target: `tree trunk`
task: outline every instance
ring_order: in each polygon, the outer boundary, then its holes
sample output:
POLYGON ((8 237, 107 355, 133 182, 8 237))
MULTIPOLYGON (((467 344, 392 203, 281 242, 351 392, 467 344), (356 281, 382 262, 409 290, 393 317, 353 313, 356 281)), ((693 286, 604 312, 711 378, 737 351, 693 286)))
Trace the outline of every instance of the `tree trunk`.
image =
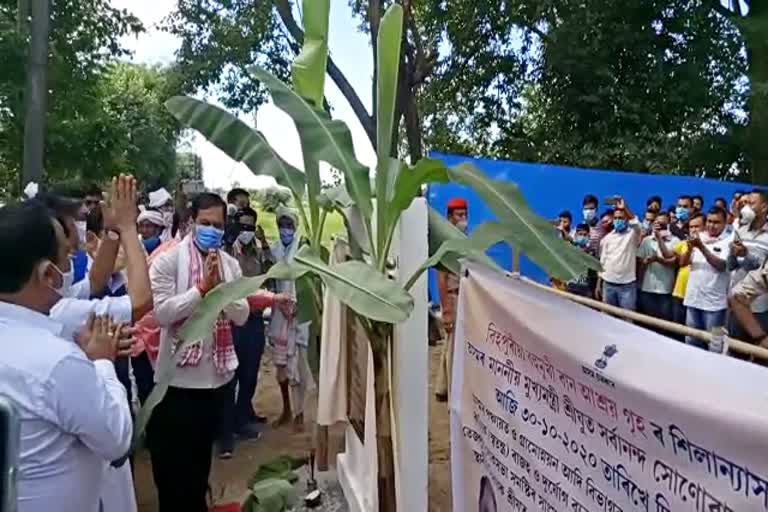
POLYGON ((49 0, 33 0, 31 8, 31 35, 28 59, 27 78, 25 90, 25 115, 24 152, 22 182, 22 188, 31 181, 41 183, 43 176, 43 167, 45 142, 48 87, 47 77, 50 19, 50 7, 49 0))
POLYGON ((768 25, 768 3, 752 1, 750 5, 749 16, 740 22, 748 53, 749 76, 751 89, 749 102, 750 122, 747 131, 747 156, 752 172, 752 180, 755 185, 768 185, 768 146, 765 139, 768 132, 768 37, 759 29, 768 25))
POLYGON ((390 372, 389 349, 392 339, 392 326, 385 324, 375 324, 373 330, 369 334, 373 356, 375 383, 376 429, 377 435, 378 473, 378 488, 379 512, 396 512, 396 494, 393 444, 392 439, 390 397, 391 393, 389 376, 390 372))

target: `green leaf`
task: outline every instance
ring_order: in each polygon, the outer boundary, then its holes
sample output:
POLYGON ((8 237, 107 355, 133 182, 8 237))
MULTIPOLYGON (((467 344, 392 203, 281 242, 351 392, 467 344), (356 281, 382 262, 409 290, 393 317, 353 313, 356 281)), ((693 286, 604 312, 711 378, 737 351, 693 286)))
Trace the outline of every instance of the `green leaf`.
POLYGON ((361 261, 354 260, 327 266, 309 247, 305 247, 296 254, 294 261, 319 276, 333 295, 357 313, 373 320, 388 323, 398 323, 407 319, 413 310, 413 299, 398 283, 388 278, 373 267, 361 261))
MULTIPOLYGON (((447 226, 439 224, 435 230, 436 237, 430 236, 430 247, 434 243, 439 245, 435 251, 430 248, 430 256, 415 272, 407 282, 406 287, 409 291, 424 271, 430 268, 442 265, 447 270, 457 275, 459 274, 461 265, 459 260, 466 259, 480 263, 496 271, 504 272, 492 259, 487 256, 486 251, 494 245, 505 240, 502 236, 495 232, 494 228, 485 223, 478 227, 471 236, 467 237, 446 220, 447 226), (443 234, 443 242, 439 242, 434 238, 443 234)), ((437 214, 431 209, 430 216, 437 214)), ((430 233, 432 233, 432 227, 430 223, 430 233)))
MULTIPOLYGON (((240 300, 260 290, 264 282, 269 279, 296 279, 302 276, 307 270, 297 266, 288 265, 284 263, 278 263, 270 269, 268 273, 257 277, 243 278, 223 284, 213 289, 200 303, 191 317, 186 320, 179 333, 179 343, 175 351, 179 355, 188 344, 203 338, 212 331, 219 313, 228 305, 235 301, 240 300)), ((154 409, 163 399, 176 371, 176 358, 169 358, 164 360, 165 365, 158 365, 155 372, 156 376, 156 383, 147 400, 138 413, 133 438, 131 451, 135 451, 140 445, 144 433, 154 409)))
POLYGON ((339 210, 353 206, 354 203, 348 193, 345 187, 341 185, 329 188, 321 192, 318 201, 321 206, 329 210, 339 210))
POLYGON ((480 196, 496 216, 504 232, 505 240, 513 244, 527 257, 538 265, 551 276, 564 280, 568 280, 578 277, 589 269, 600 270, 599 263, 593 258, 557 237, 551 223, 535 214, 528 206, 518 188, 514 183, 489 179, 477 168, 468 164, 462 164, 448 170, 451 181, 470 187, 480 196))
POLYGON ((166 101, 166 108, 182 123, 198 131, 217 147, 233 159, 245 163, 254 174, 273 176, 279 184, 288 188, 298 197, 302 197, 306 186, 306 177, 304 173, 284 161, 274 150, 261 133, 253 129, 231 114, 217 107, 191 97, 175 96, 166 101))
POLYGON ((293 86, 297 93, 311 103, 317 109, 323 109, 324 84, 328 52, 328 23, 330 7, 330 0, 303 0, 304 39, 301 51, 292 64, 292 70, 293 86))
POLYGON ((297 494, 296 490, 291 483, 286 480, 274 478, 270 478, 258 482, 251 487, 250 491, 254 499, 252 503, 256 506, 251 509, 260 512, 284 512, 288 510, 297 503, 297 494))
POLYGON ((311 275, 305 275, 296 280, 296 300, 298 309, 297 318, 297 323, 304 323, 310 321, 318 325, 321 323, 322 307, 322 292, 321 283, 317 276, 311 275))
POLYGON ((302 140, 302 150, 316 159, 326 162, 344 173, 347 190, 367 221, 372 218, 372 193, 368 168, 356 159, 350 130, 343 121, 332 120, 326 112, 315 109, 285 84, 269 72, 259 67, 253 67, 249 69, 255 77, 270 90, 275 105, 292 117, 302 140))
POLYGON ((248 482, 248 487, 251 488, 259 482, 269 479, 279 479, 294 483, 298 480, 298 475, 293 471, 309 463, 306 458, 298 458, 285 455, 281 455, 259 466, 248 482))
MULTIPOLYGON (((403 8, 397 4, 393 4, 387 10, 381 20, 377 37, 377 93, 376 113, 377 123, 377 148, 380 162, 391 156, 392 141, 398 88, 398 79, 400 64, 403 18, 403 8)), ((379 193, 383 190, 377 186, 379 193)))
POLYGON ((444 163, 438 160, 430 159, 425 158, 419 161, 415 166, 406 168, 398 174, 394 189, 394 195, 389 201, 387 209, 387 213, 389 217, 389 223, 396 223, 402 212, 408 208, 416 197, 418 197, 422 189, 423 185, 431 183, 447 183, 449 180, 447 168, 444 163))

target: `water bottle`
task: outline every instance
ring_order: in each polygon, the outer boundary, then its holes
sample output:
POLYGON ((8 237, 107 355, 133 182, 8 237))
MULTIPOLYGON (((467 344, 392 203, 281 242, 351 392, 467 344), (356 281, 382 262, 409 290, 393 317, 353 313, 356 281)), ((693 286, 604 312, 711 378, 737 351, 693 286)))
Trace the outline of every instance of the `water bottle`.
POLYGON ((728 349, 727 344, 727 333, 726 329, 722 326, 712 327, 711 334, 711 340, 709 344, 709 351, 720 354, 726 354, 728 349))

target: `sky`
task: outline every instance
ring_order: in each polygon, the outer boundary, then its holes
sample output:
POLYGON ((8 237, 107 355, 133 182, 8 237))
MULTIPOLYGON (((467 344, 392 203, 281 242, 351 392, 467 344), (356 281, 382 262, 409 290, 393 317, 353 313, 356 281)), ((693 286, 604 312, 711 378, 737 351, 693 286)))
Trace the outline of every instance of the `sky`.
MULTIPOLYGON (((330 54, 370 111, 371 105, 371 90, 372 60, 368 36, 357 32, 357 21, 353 20, 351 10, 346 0, 331 0, 331 9, 329 35, 330 54)), ((155 64, 173 62, 175 52, 181 44, 177 38, 158 29, 157 24, 173 10, 177 0, 111 0, 111 4, 115 7, 129 10, 142 21, 147 31, 137 37, 127 35, 123 41, 124 46, 134 52, 131 60, 136 63, 155 64)), ((248 188, 262 188, 275 184, 271 178, 254 176, 245 166, 234 161, 197 134, 192 141, 192 150, 201 156, 203 162, 204 180, 207 187, 229 189, 235 183, 248 188)), ((276 151, 287 161, 299 169, 303 167, 299 140, 291 119, 270 103, 260 108, 256 116, 256 124, 276 151)), ((360 124, 346 101, 330 78, 326 77, 325 87, 327 99, 333 108, 333 117, 345 121, 351 130, 358 159, 364 164, 371 165, 375 163, 375 153, 360 124)), ((252 116, 241 118, 252 126, 252 116)), ((329 175, 326 167, 320 170, 325 176, 329 175)))

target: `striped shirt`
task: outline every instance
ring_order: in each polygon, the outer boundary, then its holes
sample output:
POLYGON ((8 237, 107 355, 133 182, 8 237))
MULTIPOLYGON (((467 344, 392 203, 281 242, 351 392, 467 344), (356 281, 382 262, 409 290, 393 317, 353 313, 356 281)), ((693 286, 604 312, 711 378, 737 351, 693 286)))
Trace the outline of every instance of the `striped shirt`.
MULTIPOLYGON (((751 230, 749 226, 739 226, 737 229, 738 236, 747 250, 746 256, 742 257, 738 257, 731 255, 727 260, 727 269, 731 271, 730 288, 732 289, 751 271, 762 268, 768 256, 768 224, 766 224, 756 230, 751 230)), ((768 311, 768 294, 763 294, 755 299, 752 303, 751 307, 753 312, 758 313, 762 313, 768 311)))

